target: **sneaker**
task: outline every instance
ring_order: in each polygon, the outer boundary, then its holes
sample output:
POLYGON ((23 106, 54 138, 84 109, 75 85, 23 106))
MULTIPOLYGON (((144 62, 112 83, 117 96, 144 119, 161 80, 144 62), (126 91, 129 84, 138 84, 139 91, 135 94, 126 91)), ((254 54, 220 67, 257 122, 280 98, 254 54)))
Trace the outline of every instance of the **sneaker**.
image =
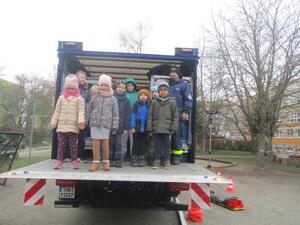
POLYGON ((76 160, 75 160, 71 162, 72 169, 79 169, 79 162, 76 160))
POLYGON ((144 167, 145 165, 145 158, 142 154, 140 157, 139 155, 138 162, 138 166, 140 167, 144 167))
POLYGON ((152 169, 158 169, 160 165, 160 160, 158 160, 156 159, 153 163, 152 169))
POLYGON ((171 168, 170 160, 165 160, 164 163, 164 169, 166 170, 170 170, 171 168))
POLYGON ((54 167, 54 169, 61 169, 63 165, 63 161, 57 160, 56 161, 54 167))
POLYGON ((77 158, 77 161, 83 163, 87 163, 88 162, 87 159, 79 158, 77 158))
POLYGON ((138 167, 138 160, 136 155, 132 155, 131 160, 131 166, 134 167, 138 167))
POLYGON ((117 162, 116 160, 115 166, 118 168, 122 168, 122 161, 118 160, 117 162))
POLYGON ((67 162, 71 162, 71 159, 70 158, 66 158, 62 161, 67 162))

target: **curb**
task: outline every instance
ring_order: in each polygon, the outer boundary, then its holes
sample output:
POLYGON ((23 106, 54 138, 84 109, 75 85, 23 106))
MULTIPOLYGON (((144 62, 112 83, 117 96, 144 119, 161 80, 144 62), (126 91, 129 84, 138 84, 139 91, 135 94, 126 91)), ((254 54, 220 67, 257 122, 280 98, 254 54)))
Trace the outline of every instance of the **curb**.
MULTIPOLYGON (((218 162, 226 164, 227 164, 229 165, 219 166, 214 167, 216 168, 227 168, 237 166, 240 164, 230 161, 228 161, 216 159, 211 159, 211 161, 218 162)), ((200 157, 195 157, 195 159, 205 160, 208 161, 208 158, 200 157)))

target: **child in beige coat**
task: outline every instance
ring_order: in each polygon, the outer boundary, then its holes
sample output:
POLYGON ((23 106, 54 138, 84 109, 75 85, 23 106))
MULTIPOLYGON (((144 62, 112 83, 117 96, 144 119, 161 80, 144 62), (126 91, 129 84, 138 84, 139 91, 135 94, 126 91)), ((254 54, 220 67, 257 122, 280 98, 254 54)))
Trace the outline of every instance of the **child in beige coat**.
POLYGON ((58 134, 58 141, 57 156, 55 164, 53 169, 60 169, 63 165, 63 159, 66 146, 67 142, 69 142, 70 151, 71 159, 71 165, 73 169, 79 169, 79 162, 77 161, 78 145, 78 138, 79 130, 84 128, 85 115, 84 114, 84 99, 81 97, 78 86, 78 80, 77 76, 73 74, 69 74, 65 79, 64 90, 63 94, 61 94, 57 101, 55 109, 50 124, 51 128, 57 128, 56 131, 58 134))

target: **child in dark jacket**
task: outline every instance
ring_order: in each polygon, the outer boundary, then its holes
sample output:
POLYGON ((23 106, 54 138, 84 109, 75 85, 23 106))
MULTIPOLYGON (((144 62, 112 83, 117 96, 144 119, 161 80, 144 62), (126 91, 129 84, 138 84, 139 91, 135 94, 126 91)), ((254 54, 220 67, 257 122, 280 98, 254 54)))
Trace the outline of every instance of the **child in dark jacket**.
POLYGON ((110 136, 110 158, 112 162, 111 166, 115 166, 119 168, 123 167, 122 166, 122 163, 125 152, 122 151, 122 139, 124 134, 126 135, 130 129, 130 123, 131 109, 129 101, 126 95, 126 82, 122 80, 116 82, 116 90, 114 90, 114 95, 118 101, 119 117, 119 126, 117 131, 116 134, 110 136))
POLYGON ((149 112, 147 124, 147 128, 151 135, 153 135, 154 145, 155 150, 154 153, 154 158, 155 158, 152 169, 157 169, 160 165, 161 160, 162 158, 164 168, 168 170, 170 167, 170 152, 171 148, 170 135, 176 131, 178 127, 178 114, 175 99, 169 96, 170 91, 169 86, 167 82, 161 82, 158 86, 158 92, 159 96, 154 99, 150 107, 149 112))
POLYGON ((133 108, 131 116, 131 130, 134 135, 133 136, 133 152, 131 164, 134 167, 140 166, 141 167, 145 166, 145 162, 147 138, 147 121, 149 105, 148 101, 150 98, 149 91, 146 89, 141 89, 138 93, 138 102, 136 102, 133 108))

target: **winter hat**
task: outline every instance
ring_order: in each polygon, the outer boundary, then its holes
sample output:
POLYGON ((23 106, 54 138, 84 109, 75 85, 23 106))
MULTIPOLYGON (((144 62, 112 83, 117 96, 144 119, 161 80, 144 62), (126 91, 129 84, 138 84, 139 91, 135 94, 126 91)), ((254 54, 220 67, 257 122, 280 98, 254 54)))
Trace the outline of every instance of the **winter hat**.
POLYGON ((79 83, 78 85, 78 80, 77 76, 73 74, 70 74, 66 76, 65 79, 64 88, 73 88, 78 89, 79 83))
POLYGON ((162 82, 160 83, 159 83, 158 87, 158 91, 163 87, 165 87, 169 89, 169 84, 166 82, 162 82))
POLYGON ((105 74, 101 74, 103 75, 100 75, 98 83, 100 87, 101 84, 105 84, 108 85, 111 89, 112 84, 112 80, 111 77, 105 74))
POLYGON ((181 79, 182 77, 182 75, 179 68, 175 67, 171 67, 170 70, 170 74, 172 72, 176 72, 181 79))
POLYGON ((120 84, 124 84, 126 87, 126 81, 124 80, 116 80, 114 86, 116 89, 120 84))
POLYGON ((142 94, 142 93, 146 95, 147 95, 148 99, 150 99, 150 94, 148 90, 146 89, 141 89, 140 91, 139 89, 138 95, 142 94))
POLYGON ((151 88, 151 93, 156 92, 158 92, 158 86, 157 85, 153 85, 151 88))

